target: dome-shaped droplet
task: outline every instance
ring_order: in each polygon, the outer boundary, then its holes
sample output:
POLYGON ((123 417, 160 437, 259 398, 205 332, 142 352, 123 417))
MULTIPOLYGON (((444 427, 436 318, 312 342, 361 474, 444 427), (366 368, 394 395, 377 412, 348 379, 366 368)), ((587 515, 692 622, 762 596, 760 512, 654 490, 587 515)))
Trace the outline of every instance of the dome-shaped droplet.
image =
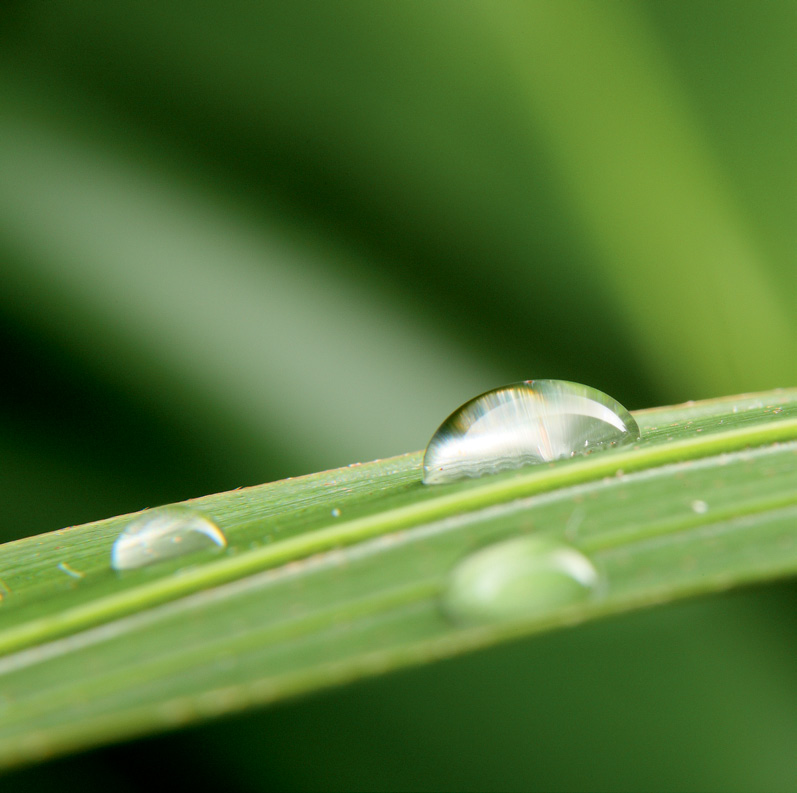
POLYGON ((198 511, 179 506, 170 506, 146 512, 125 528, 114 543, 111 553, 111 566, 117 570, 126 570, 143 567, 164 560, 188 554, 205 549, 226 547, 226 538, 219 528, 207 517, 198 511))
POLYGON ((459 564, 453 571, 443 595, 443 607, 446 614, 455 621, 463 623, 483 623, 543 616, 565 607, 578 605, 595 597, 598 591, 599 576, 591 561, 575 548, 544 537, 524 536, 491 545, 474 553, 459 564))
POLYGON ((611 397, 591 387, 565 381, 551 380, 531 380, 492 390, 467 402, 446 419, 428 443, 423 462, 423 481, 428 484, 445 483, 468 477, 477 477, 503 470, 562 459, 602 448, 637 441, 640 436, 637 424, 628 411, 611 397))

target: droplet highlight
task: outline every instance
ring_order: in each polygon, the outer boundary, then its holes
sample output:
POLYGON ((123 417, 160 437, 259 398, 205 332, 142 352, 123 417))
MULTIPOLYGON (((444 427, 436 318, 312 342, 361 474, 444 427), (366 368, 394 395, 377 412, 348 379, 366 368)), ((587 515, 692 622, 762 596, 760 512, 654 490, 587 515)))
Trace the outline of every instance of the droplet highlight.
POLYGON ((443 611, 455 622, 469 624, 488 623, 546 616, 561 608, 583 604, 598 596, 600 577, 593 563, 576 548, 549 538, 526 536, 501 542, 477 551, 460 563, 453 571, 443 595, 443 611))
POLYGON ((165 560, 212 548, 225 548, 227 543, 224 535, 215 523, 199 511, 179 506, 170 506, 147 512, 125 528, 114 543, 111 553, 111 566, 118 571, 140 568, 165 560))
POLYGON ((641 437, 638 425, 629 412, 618 402, 597 389, 571 382, 555 380, 529 380, 489 391, 467 402, 448 417, 438 429, 427 446, 423 463, 423 481, 427 484, 439 484, 567 458, 605 448, 635 442, 641 437))

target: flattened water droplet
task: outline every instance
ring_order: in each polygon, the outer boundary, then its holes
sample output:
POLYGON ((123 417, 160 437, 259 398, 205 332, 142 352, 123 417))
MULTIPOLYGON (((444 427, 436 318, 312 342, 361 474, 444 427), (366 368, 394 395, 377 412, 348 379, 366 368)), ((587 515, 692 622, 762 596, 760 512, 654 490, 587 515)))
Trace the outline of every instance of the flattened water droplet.
POLYGON ((111 566, 117 570, 128 570, 142 567, 171 558, 210 548, 226 548, 226 538, 219 528, 201 512, 180 506, 168 506, 144 514, 125 528, 114 543, 111 553, 111 566))
POLYGON ((470 400, 449 416, 438 429, 427 446, 423 463, 423 481, 427 484, 443 483, 566 458, 606 447, 634 442, 640 438, 638 425, 628 411, 611 397, 591 387, 565 381, 551 380, 531 380, 495 389, 470 400))
POLYGON ((709 509, 708 505, 705 501, 701 500, 695 500, 691 502, 691 507, 694 512, 700 514, 705 514, 709 509))
POLYGON ((574 547, 544 537, 524 536, 489 546, 472 554, 455 567, 443 596, 443 608, 447 615, 457 622, 468 623, 485 623, 545 615, 561 607, 581 604, 596 596, 600 577, 591 561, 574 547))

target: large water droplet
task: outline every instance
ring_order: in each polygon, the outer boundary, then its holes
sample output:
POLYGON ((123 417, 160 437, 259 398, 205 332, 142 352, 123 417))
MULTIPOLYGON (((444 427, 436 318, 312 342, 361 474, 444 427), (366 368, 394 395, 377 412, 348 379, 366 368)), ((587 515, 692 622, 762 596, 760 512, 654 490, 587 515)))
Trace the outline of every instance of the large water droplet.
POLYGON ((205 549, 226 547, 226 538, 219 528, 207 517, 200 512, 182 506, 169 506, 146 513, 125 528, 114 543, 111 553, 111 566, 117 570, 126 570, 143 567, 163 560, 184 555, 205 549))
POLYGON ((447 615, 459 623, 484 623, 543 616, 562 607, 578 605, 596 596, 600 577, 591 561, 575 548, 545 537, 525 536, 494 544, 472 554, 455 567, 443 596, 443 607, 447 615))
POLYGON ((591 387, 565 381, 551 380, 531 380, 495 389, 470 400, 449 416, 438 429, 427 446, 423 463, 423 481, 428 484, 442 483, 565 458, 603 448, 637 441, 640 436, 638 425, 628 411, 611 397, 591 387))

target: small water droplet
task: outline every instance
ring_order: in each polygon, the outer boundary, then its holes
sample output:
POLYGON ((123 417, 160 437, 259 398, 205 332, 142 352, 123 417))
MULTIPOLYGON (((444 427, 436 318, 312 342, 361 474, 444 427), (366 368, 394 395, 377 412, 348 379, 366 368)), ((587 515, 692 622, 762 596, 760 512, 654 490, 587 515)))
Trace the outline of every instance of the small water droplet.
POLYGON ((336 507, 331 510, 331 513, 333 517, 338 517, 342 514, 340 509, 336 507))
POLYGON ((423 463, 423 481, 427 484, 445 483, 468 477, 477 477, 503 470, 564 459, 603 448, 634 442, 641 437, 637 423, 625 408, 609 396, 591 387, 559 380, 532 380, 494 389, 467 402, 448 417, 438 429, 427 446, 423 463))
POLYGON ((704 514, 708 511, 709 507, 705 501, 701 500, 695 500, 691 503, 691 507, 694 512, 700 514, 704 514))
POLYGON ((501 542, 477 551, 460 563, 453 571, 443 595, 443 606, 445 613, 457 622, 480 623, 518 619, 545 615, 561 607, 578 605, 595 597, 598 590, 599 576, 592 562, 574 547, 544 537, 525 536, 501 542))
POLYGON ((143 514, 124 529, 115 542, 111 552, 111 566, 117 570, 128 570, 142 567, 164 560, 211 548, 226 548, 226 538, 219 528, 207 517, 200 512, 186 507, 175 505, 154 510, 143 514))
POLYGON ((57 566, 60 570, 68 575, 73 578, 80 579, 85 578, 85 573, 84 573, 73 568, 66 562, 59 562, 57 566))

